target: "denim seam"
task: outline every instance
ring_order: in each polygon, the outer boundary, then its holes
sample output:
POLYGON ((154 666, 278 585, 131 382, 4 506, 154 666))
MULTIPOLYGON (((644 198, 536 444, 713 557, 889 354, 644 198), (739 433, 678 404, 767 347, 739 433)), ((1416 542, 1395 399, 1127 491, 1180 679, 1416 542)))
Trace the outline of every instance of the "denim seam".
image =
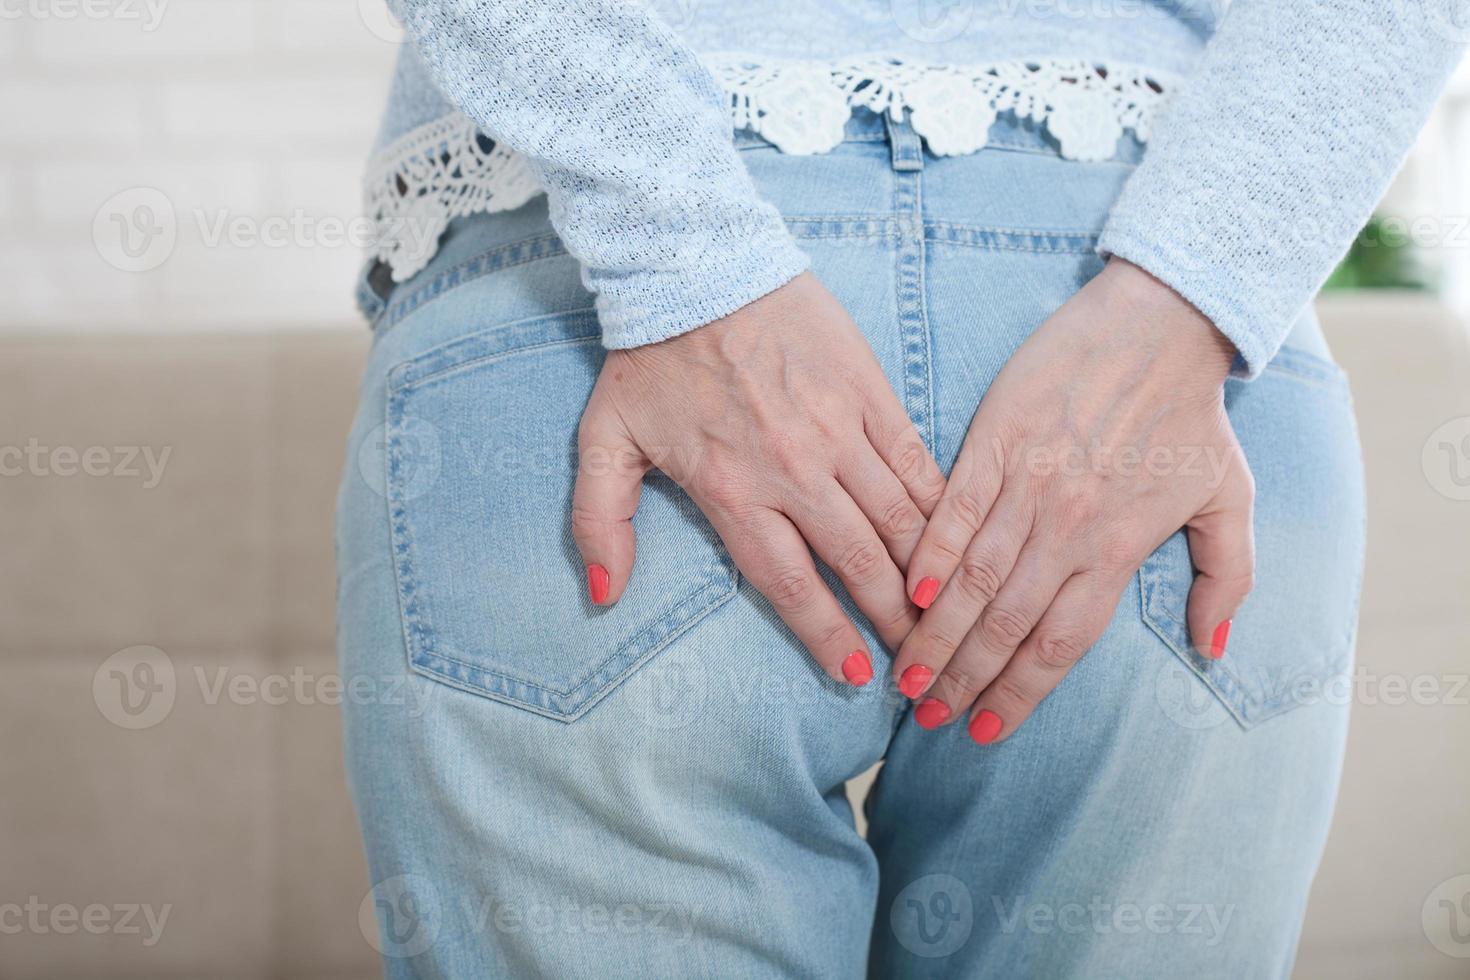
POLYGON ((934 244, 1039 254, 1094 254, 1097 234, 1086 232, 1051 231, 1026 230, 972 226, 947 222, 931 222, 926 225, 926 240, 934 244))
POLYGON ((428 374, 398 383, 395 387, 396 392, 405 393, 430 388, 460 373, 493 363, 514 356, 557 347, 596 342, 599 337, 593 336, 554 339, 521 346, 510 347, 437 369, 428 374))
MULTIPOLYGON (((1159 563, 1167 559, 1155 554, 1146 559, 1139 572, 1141 614, 1144 622, 1181 660, 1187 668, 1218 693, 1221 703, 1243 728, 1247 729, 1291 709, 1295 704, 1288 690, 1274 697, 1256 697, 1245 689, 1226 664, 1209 661, 1189 643, 1188 626, 1170 609, 1169 597, 1178 598, 1158 570, 1159 563)), ((1341 670, 1345 657, 1339 657, 1334 661, 1322 663, 1323 671, 1313 677, 1328 677, 1341 670)))
POLYGON ((559 257, 568 254, 559 237, 554 233, 517 240, 481 253, 449 269, 444 270, 403 298, 387 302, 375 325, 375 329, 385 330, 389 329, 426 302, 457 286, 473 281, 481 276, 547 258, 559 257), (512 254, 525 250, 528 254, 511 258, 512 254))
POLYGON ((931 342, 925 300, 925 243, 927 235, 923 220, 922 178, 924 161, 919 138, 907 122, 896 122, 885 117, 891 144, 890 158, 893 169, 893 204, 900 233, 895 246, 895 290, 897 319, 902 356, 903 398, 905 408, 931 454, 936 454, 935 437, 931 342))

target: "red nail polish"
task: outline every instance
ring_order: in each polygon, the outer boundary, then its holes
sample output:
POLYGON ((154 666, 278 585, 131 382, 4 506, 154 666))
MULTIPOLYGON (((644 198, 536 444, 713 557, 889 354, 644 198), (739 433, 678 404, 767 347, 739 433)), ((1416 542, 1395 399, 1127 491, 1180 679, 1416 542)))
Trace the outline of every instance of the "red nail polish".
POLYGON ((933 602, 939 590, 939 580, 934 577, 925 577, 919 582, 914 591, 912 599, 915 605, 922 609, 928 609, 933 602))
POLYGON ((851 685, 862 687, 867 684, 873 677, 873 669, 870 659, 864 651, 854 651, 844 660, 841 666, 843 675, 851 685))
POLYGON ((924 729, 931 730, 943 725, 949 718, 951 713, 949 708, 945 703, 934 698, 927 698, 919 703, 914 712, 915 721, 924 729))
POLYGON ((606 568, 598 564, 589 564, 587 568, 587 579, 589 594, 593 603, 601 606, 608 598, 610 582, 609 574, 606 568))
POLYGON ((902 694, 911 699, 919 697, 926 688, 929 681, 933 675, 932 669, 924 665, 914 664, 907 668, 902 674, 898 685, 902 694))
POLYGON ((1219 660, 1224 656, 1233 620, 1225 620, 1218 625, 1213 634, 1208 655, 1213 659, 1219 660))
POLYGON ((994 741, 999 734, 1003 726, 1001 717, 989 710, 981 710, 971 722, 969 726, 969 732, 973 740, 979 744, 984 745, 989 744, 994 741))

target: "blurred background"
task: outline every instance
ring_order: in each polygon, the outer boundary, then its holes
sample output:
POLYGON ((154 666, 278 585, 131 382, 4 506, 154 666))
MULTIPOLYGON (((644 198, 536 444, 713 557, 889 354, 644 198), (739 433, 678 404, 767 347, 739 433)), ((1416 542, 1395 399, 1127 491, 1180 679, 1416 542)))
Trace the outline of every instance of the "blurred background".
MULTIPOLYGON (((370 977, 378 974, 366 876, 342 770, 338 707, 345 697, 333 655, 332 508, 366 335, 350 303, 367 227, 359 219, 359 181, 401 35, 379 0, 0 0, 0 747, 0 977, 370 977)), ((1470 77, 1462 71, 1399 181, 1318 304, 1330 342, 1353 382, 1368 471, 1370 526, 1357 673, 1350 688, 1355 716, 1341 802, 1303 936, 1298 978, 1470 977, 1470 441, 1470 77)))

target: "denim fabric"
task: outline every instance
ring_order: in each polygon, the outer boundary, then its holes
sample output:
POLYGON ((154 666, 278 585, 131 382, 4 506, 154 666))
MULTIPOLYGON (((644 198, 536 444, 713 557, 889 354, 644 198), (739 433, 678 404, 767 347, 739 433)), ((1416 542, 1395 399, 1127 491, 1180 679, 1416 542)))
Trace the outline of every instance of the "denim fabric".
MULTIPOLYGON (((405 697, 346 699, 347 759, 368 853, 385 965, 391 976, 620 977, 1286 977, 1336 791, 1348 711, 1333 691, 1350 669, 1363 538, 1362 483, 1348 390, 1312 319, 1303 319, 1259 380, 1227 382, 1227 407, 1257 480, 1258 585, 1236 618, 1227 658, 1210 662, 1190 649, 1183 618, 1191 564, 1179 534, 1149 558, 1121 600, 1107 633, 1017 733, 999 746, 977 747, 961 726, 920 730, 877 655, 878 681, 858 690, 828 680, 734 567, 697 508, 663 476, 649 477, 636 520, 639 555, 630 587, 615 608, 591 608, 568 526, 577 422, 603 356, 590 297, 536 201, 517 211, 459 221, 430 267, 385 295, 362 287, 376 334, 341 490, 339 640, 344 676, 402 687, 405 697), (867 802, 868 836, 858 836, 843 785, 879 760, 887 760, 867 802)), ((1060 160, 1034 131, 998 125, 990 148, 969 157, 931 158, 908 128, 867 118, 832 155, 792 158, 745 137, 740 152, 754 178, 868 338, 901 400, 943 467, 952 465, 976 405, 1027 334, 1101 268, 1095 239, 1138 153, 1090 165, 1060 160)), ((876 652, 883 648, 833 580, 876 652)))

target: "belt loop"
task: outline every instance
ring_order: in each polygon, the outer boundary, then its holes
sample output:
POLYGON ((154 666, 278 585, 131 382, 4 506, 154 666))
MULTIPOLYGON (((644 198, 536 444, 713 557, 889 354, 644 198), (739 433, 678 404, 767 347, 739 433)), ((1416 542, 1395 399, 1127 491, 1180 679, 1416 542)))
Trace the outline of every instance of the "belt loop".
POLYGON ((904 172, 919 171, 923 169, 923 149, 922 140, 907 121, 907 110, 903 120, 895 120, 890 112, 883 115, 890 145, 892 166, 895 171, 904 172))

